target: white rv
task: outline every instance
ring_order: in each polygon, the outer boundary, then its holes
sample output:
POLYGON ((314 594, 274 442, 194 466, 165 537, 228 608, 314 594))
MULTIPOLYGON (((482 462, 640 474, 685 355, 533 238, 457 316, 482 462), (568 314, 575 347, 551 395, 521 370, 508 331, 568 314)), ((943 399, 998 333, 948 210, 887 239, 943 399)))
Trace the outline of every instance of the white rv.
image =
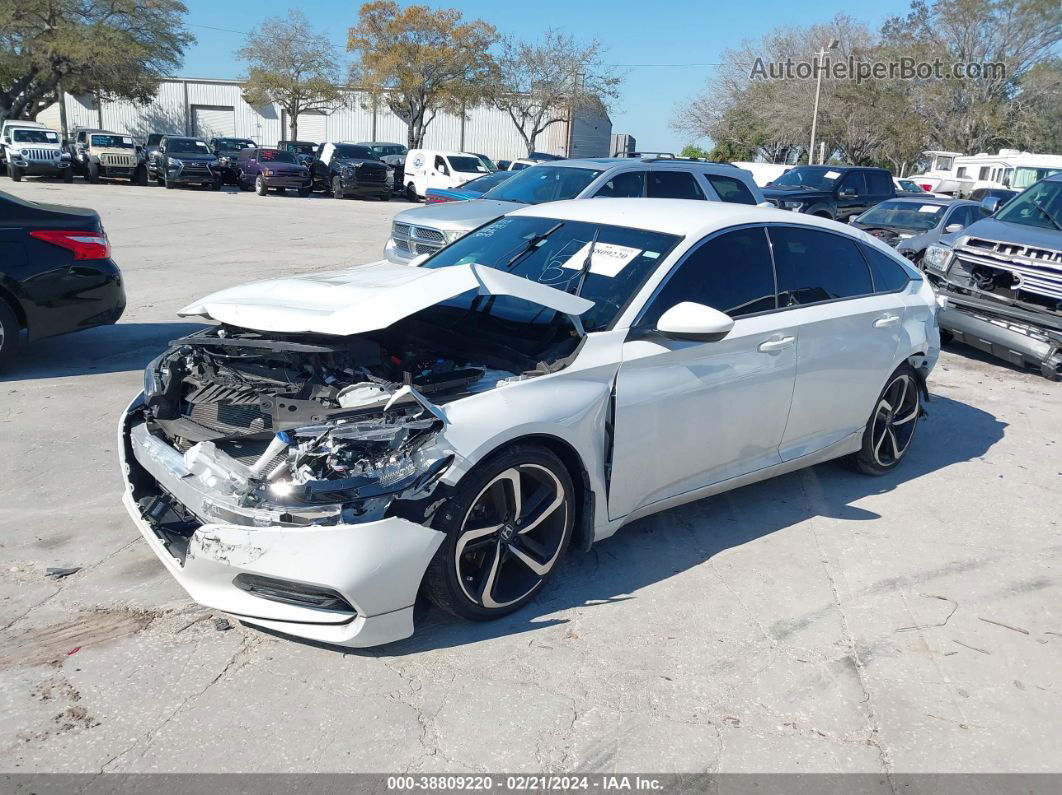
POLYGON ((1002 149, 996 154, 981 153, 974 155, 963 155, 951 152, 924 152, 931 165, 924 173, 909 178, 928 191, 966 198, 979 189, 1007 189, 1021 191, 1039 180, 1052 174, 1062 172, 1062 156, 1024 152, 1011 149, 1002 149))

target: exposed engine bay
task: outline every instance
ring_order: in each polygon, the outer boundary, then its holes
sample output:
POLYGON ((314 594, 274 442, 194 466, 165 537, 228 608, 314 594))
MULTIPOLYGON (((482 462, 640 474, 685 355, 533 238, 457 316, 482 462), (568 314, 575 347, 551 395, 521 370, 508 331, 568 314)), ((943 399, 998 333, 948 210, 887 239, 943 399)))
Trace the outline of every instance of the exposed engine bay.
POLYGON ((454 323, 437 325, 413 316, 382 331, 352 337, 270 333, 220 325, 174 341, 145 371, 143 427, 133 444, 150 445, 156 458, 180 454, 182 469, 209 488, 210 497, 199 501, 152 495, 142 503, 143 513, 169 528, 193 527, 212 518, 245 525, 266 521, 293 524, 335 523, 382 512, 395 494, 426 491, 453 459, 437 438, 447 423, 443 405, 456 399, 564 367, 580 342, 566 319, 538 326, 521 324, 522 335, 511 335, 496 322, 462 333, 454 323))

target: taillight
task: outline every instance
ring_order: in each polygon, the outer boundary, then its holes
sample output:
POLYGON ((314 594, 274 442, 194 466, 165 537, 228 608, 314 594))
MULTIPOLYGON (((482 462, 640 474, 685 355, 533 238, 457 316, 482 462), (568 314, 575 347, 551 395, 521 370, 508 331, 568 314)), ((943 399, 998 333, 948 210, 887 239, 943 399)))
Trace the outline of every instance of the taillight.
POLYGON ((927 192, 932 192, 931 189, 931 185, 927 183, 922 183, 918 185, 927 192))
POLYGON ((65 230, 37 230, 29 233, 32 237, 67 249, 73 252, 75 260, 87 260, 104 259, 110 256, 110 249, 109 242, 105 234, 87 231, 65 230))

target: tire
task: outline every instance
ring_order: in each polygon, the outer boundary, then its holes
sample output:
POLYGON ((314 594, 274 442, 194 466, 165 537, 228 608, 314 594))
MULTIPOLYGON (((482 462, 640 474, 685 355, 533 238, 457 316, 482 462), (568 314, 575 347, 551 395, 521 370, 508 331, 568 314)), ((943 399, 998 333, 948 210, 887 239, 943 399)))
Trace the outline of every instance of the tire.
POLYGON ((172 181, 171 182, 168 178, 164 178, 164 184, 165 188, 171 190, 176 188, 176 183, 172 181))
POLYGON ((298 195, 301 197, 307 197, 311 195, 312 187, 300 187, 298 190, 298 195))
POLYGON ((407 184, 405 192, 405 196, 408 201, 413 202, 419 202, 419 197, 416 191, 415 185, 412 181, 407 184))
POLYGON ((74 177, 73 173, 72 168, 65 168, 62 173, 62 178, 64 183, 69 184, 73 183, 73 179, 74 177))
POLYGON ((922 388, 916 372, 910 365, 905 363, 891 374, 876 403, 864 432, 860 451, 846 458, 846 462, 850 467, 864 474, 877 476, 886 474, 896 468, 903 460, 909 450, 915 436, 919 419, 922 414, 922 388))
POLYGON ((21 168, 9 162, 7 168, 9 178, 10 177, 14 182, 20 182, 23 176, 21 168))
POLYGON ((334 198, 339 199, 345 198, 345 195, 343 191, 340 177, 336 176, 332 178, 332 194, 334 198))
POLYGON ((260 174, 256 176, 255 183, 255 192, 260 196, 264 196, 268 195, 268 188, 263 178, 260 174))
POLYGON ((98 184, 100 177, 98 163, 90 162, 87 168, 87 179, 90 184, 98 184))
POLYGON ((132 183, 141 186, 148 186, 148 177, 146 167, 142 165, 136 169, 132 183))
POLYGON ((531 601, 560 564, 571 539, 574 523, 575 501, 571 477, 561 460, 549 450, 535 445, 515 445, 491 456, 468 473, 458 484, 453 495, 435 517, 433 526, 447 535, 425 573, 424 590, 433 603, 455 616, 473 620, 487 620, 509 614, 531 601), (520 484, 520 496, 516 496, 515 482, 520 484), (529 526, 520 529, 520 518, 529 526))
POLYGON ((0 370, 3 370, 5 364, 13 358, 19 346, 19 340, 20 326, 14 313, 7 303, 0 298, 0 370))
POLYGON ((220 176, 212 182, 208 184, 208 189, 216 192, 221 190, 223 186, 223 180, 220 176))

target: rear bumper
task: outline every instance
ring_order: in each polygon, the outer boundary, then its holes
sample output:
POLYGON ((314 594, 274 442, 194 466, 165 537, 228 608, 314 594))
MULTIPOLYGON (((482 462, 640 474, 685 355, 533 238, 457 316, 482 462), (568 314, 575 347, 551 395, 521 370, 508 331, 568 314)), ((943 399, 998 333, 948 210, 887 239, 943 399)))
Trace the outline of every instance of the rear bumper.
POLYGON ((182 454, 146 431, 146 427, 127 412, 120 421, 120 460, 125 486, 123 504, 154 553, 195 602, 230 614, 249 623, 310 640, 354 647, 367 647, 406 638, 413 633, 413 607, 424 572, 445 536, 441 532, 397 517, 357 524, 252 526, 206 521, 193 532, 182 558, 145 517, 137 497, 152 489, 169 494, 194 513, 211 509, 200 497, 210 489, 184 466, 182 454), (323 609, 267 598, 247 588, 246 583, 259 578, 337 594, 339 606, 323 609))
POLYGON ((953 295, 944 289, 940 291, 949 299, 938 315, 939 327, 953 335, 955 339, 1018 367, 1033 367, 1039 369, 1044 376, 1056 380, 1062 377, 1062 330, 1049 327, 1047 319, 1041 325, 1032 313, 993 307, 975 299, 953 295))
POLYGON ((55 270, 36 278, 19 298, 26 313, 29 341, 99 326, 117 323, 127 305, 123 279, 120 270, 112 260, 81 261, 77 267, 55 270))

